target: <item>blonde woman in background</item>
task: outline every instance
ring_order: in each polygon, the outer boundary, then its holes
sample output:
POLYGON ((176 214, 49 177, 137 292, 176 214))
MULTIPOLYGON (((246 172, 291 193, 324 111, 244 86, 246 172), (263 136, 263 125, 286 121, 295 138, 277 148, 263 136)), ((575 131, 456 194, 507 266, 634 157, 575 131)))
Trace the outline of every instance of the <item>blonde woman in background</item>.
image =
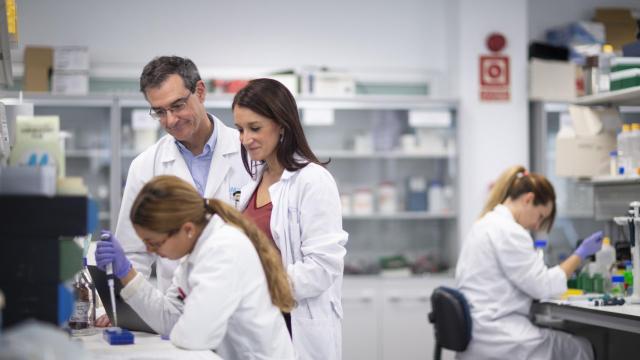
POLYGON ((294 359, 293 346, 280 311, 291 311, 294 301, 289 283, 278 253, 256 227, 230 206, 219 200, 203 199, 194 187, 177 177, 165 175, 154 178, 143 187, 131 205, 130 219, 137 234, 145 244, 147 251, 169 259, 182 259, 165 294, 147 282, 145 278, 132 267, 117 239, 113 236, 97 243, 96 258, 97 265, 104 270, 107 264, 114 263, 114 273, 123 282, 122 297, 158 334, 169 334, 172 343, 179 347, 196 350, 212 349, 225 359, 294 359))
POLYGON ((456 285, 468 300, 473 321, 472 339, 466 351, 458 354, 458 359, 594 359, 593 349, 588 340, 564 332, 536 327, 528 318, 532 300, 558 297, 567 290, 567 279, 586 257, 598 251, 601 246, 602 232, 597 232, 588 237, 572 255, 559 265, 548 268, 534 250, 530 231, 550 230, 556 214, 555 193, 552 185, 544 176, 527 172, 523 166, 515 166, 506 170, 495 183, 480 218, 472 227, 463 244, 456 271, 456 285))

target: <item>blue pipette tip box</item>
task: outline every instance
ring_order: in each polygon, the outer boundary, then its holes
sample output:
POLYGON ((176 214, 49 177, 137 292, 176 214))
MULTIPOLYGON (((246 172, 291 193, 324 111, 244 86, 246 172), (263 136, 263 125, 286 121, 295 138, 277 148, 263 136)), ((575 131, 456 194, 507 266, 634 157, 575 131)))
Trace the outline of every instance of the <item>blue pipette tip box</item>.
POLYGON ((111 345, 119 345, 134 344, 134 334, 129 331, 125 329, 115 328, 111 328, 103 330, 103 336, 104 340, 108 342, 111 345))

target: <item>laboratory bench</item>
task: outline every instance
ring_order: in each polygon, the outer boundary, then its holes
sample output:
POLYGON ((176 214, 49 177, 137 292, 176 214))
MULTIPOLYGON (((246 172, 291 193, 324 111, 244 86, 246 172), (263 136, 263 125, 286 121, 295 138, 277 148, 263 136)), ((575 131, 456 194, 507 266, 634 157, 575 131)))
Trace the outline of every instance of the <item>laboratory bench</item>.
POLYGON ((95 334, 87 336, 75 336, 71 339, 82 342, 84 349, 90 354, 92 359, 100 360, 115 359, 127 360, 128 359, 151 359, 162 360, 166 359, 189 360, 220 360, 221 358, 212 351, 206 350, 196 351, 180 349, 176 347, 168 340, 164 340, 158 335, 141 332, 133 332, 135 337, 134 344, 126 345, 109 345, 103 338, 102 330, 95 334))
POLYGON ((640 304, 625 303, 624 305, 604 306, 595 306, 592 301, 545 300, 538 302, 534 302, 531 308, 531 315, 534 322, 540 326, 564 330, 586 337, 593 343, 596 354, 596 359, 609 359, 627 357, 632 351, 637 352, 640 348, 640 304))

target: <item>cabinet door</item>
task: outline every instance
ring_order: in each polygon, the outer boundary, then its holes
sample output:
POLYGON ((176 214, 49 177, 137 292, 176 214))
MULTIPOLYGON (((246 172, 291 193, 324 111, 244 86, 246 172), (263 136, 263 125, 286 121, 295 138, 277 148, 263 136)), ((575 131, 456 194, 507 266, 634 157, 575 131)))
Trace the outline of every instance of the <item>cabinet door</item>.
POLYGON ((434 339, 432 326, 428 321, 427 316, 430 310, 430 302, 429 298, 432 289, 404 289, 395 287, 385 288, 383 295, 382 327, 383 341, 383 354, 382 359, 403 359, 407 360, 414 359, 424 359, 430 357, 433 352, 434 339))
POLYGON ((369 359, 374 360, 379 359, 379 350, 380 346, 379 333, 379 315, 380 311, 378 291, 374 283, 362 283, 351 281, 345 278, 345 283, 342 300, 344 312, 343 327, 343 359, 348 360, 369 359))
MULTIPOLYGON (((383 281, 382 298, 382 321, 381 325, 382 337, 382 359, 386 360, 397 359, 409 360, 414 359, 427 359, 432 358, 435 344, 433 325, 428 321, 428 314, 431 310, 430 296, 433 290, 439 285, 452 286, 454 278, 444 278, 440 279, 403 279, 383 281)), ((443 359, 453 359, 455 354, 448 351, 443 351, 443 359)))

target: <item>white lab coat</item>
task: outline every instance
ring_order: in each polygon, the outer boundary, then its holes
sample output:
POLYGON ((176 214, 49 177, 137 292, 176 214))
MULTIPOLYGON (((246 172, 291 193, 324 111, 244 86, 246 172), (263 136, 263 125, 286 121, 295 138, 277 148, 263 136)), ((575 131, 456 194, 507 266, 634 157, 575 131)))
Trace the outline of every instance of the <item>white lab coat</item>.
POLYGON ((493 210, 475 223, 471 229, 463 244, 456 271, 456 285, 469 301, 473 325, 472 339, 467 351, 458 354, 458 359, 593 359, 591 346, 587 340, 563 332, 540 328, 531 323, 528 317, 532 300, 557 297, 567 290, 566 275, 559 266, 548 268, 534 250, 532 239, 528 231, 516 222, 510 210, 505 205, 497 205, 493 210))
MULTIPOLYGON (((147 253, 144 245, 135 232, 129 217, 132 204, 143 185, 156 175, 174 175, 195 186, 192 176, 173 136, 167 134, 156 143, 137 156, 132 162, 128 174, 118 219, 115 236, 122 245, 128 258, 132 263, 134 268, 146 277, 150 275, 151 266, 155 260, 158 288, 165 291, 170 284, 174 272, 178 264, 175 260, 162 259, 153 254, 147 253)), ((218 119, 211 116, 218 131, 216 145, 214 149, 204 195, 208 198, 215 198, 234 205, 233 193, 238 190, 251 179, 241 161, 239 135, 237 130, 226 126, 218 119)))
MULTIPOLYGON (((292 336, 295 350, 300 359, 317 359, 328 360, 341 359, 342 336, 341 329, 342 310, 341 295, 344 266, 345 246, 349 235, 342 228, 341 204, 336 183, 330 173, 322 166, 311 163, 297 171, 284 171, 279 181, 270 186, 269 192, 273 207, 270 223, 273 238, 279 249, 286 269, 292 283, 295 298, 298 305, 291 313, 292 325, 292 336)), ((249 183, 242 190, 239 208, 244 209, 260 181, 263 169, 260 169, 258 179, 249 183)))
POLYGON ((159 334, 170 334, 170 340, 178 347, 195 350, 215 349, 223 359, 294 359, 294 349, 283 318, 278 308, 272 304, 264 271, 255 247, 241 230, 225 222, 215 214, 206 226, 190 254, 182 258, 166 294, 155 288, 140 274, 121 291, 121 297, 159 334))

